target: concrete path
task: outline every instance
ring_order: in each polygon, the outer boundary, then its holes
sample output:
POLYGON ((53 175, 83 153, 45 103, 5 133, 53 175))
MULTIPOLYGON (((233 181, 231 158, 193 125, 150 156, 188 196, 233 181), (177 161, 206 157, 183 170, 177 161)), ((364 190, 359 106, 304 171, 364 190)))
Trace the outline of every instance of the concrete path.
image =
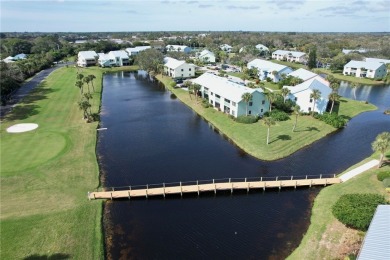
POLYGON ((362 173, 372 168, 377 166, 379 162, 378 160, 372 160, 344 174, 340 177, 341 181, 344 182, 356 176, 357 175, 362 173))

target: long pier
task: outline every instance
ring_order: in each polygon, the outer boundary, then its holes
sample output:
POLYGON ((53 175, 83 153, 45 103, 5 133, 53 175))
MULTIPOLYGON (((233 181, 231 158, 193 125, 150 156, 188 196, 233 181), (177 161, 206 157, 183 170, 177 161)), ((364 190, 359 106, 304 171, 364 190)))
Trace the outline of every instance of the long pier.
POLYGON ((155 184, 149 185, 143 185, 105 188, 100 191, 88 192, 88 199, 117 199, 143 197, 147 198, 151 196, 162 196, 165 198, 166 195, 179 194, 182 196, 187 193, 196 193, 199 195, 203 192, 214 192, 215 194, 219 191, 230 191, 232 194, 234 190, 243 190, 260 189, 264 190, 268 188, 278 188, 280 189, 290 187, 296 188, 306 186, 306 187, 317 186, 325 186, 338 183, 341 183, 341 179, 334 176, 336 175, 328 176, 320 175, 318 176, 299 176, 299 178, 294 178, 293 176, 275 177, 238 178, 218 179, 184 182, 155 184))

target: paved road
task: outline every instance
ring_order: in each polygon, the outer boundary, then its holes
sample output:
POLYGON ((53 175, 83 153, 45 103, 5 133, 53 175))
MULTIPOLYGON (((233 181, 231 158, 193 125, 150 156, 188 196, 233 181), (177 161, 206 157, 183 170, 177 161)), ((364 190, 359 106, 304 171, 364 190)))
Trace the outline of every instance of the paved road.
POLYGON ((0 113, 0 119, 2 120, 8 112, 12 110, 12 108, 26 96, 47 77, 50 73, 59 68, 65 66, 65 64, 60 64, 62 65, 57 65, 47 69, 43 70, 38 73, 29 81, 23 84, 22 85, 19 89, 12 94, 11 100, 9 100, 5 106, 1 106, 0 113))

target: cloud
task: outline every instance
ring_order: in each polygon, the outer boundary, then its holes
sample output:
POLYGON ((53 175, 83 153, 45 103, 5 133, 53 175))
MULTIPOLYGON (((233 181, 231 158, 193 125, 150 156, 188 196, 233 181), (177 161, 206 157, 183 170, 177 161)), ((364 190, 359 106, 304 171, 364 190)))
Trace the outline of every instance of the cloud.
POLYGON ((306 0, 287 0, 283 1, 277 0, 268 0, 267 3, 272 5, 276 5, 278 9, 296 9, 303 5, 308 1, 306 0))
POLYGON ((125 13, 132 14, 139 14, 137 11, 133 10, 126 10, 125 13))
POLYGON ((202 8, 206 8, 215 7, 213 5, 209 4, 201 4, 197 7, 202 8))
POLYGON ((242 6, 231 5, 227 6, 227 9, 231 9, 232 10, 236 9, 247 10, 260 9, 260 6, 242 6))

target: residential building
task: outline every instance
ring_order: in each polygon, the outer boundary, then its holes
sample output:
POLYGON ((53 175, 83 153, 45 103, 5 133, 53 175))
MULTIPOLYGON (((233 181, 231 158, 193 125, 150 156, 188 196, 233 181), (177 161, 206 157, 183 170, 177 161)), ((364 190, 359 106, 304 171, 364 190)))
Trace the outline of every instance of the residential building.
POLYGON ((113 61, 112 66, 126 66, 130 65, 130 62, 129 57, 127 52, 123 50, 119 50, 117 51, 111 51, 107 54, 110 56, 110 60, 114 60, 114 63, 113 61))
POLYGON ((344 49, 343 48, 342 53, 347 54, 348 54, 352 52, 359 53, 365 53, 369 51, 366 49, 344 49))
POLYGON ((173 58, 167 57, 165 58, 164 59, 164 73, 169 76, 173 78, 190 78, 195 76, 195 68, 196 68, 194 64, 189 64, 182 60, 177 60, 173 58))
POLYGON ((14 60, 22 60, 27 59, 27 55, 23 53, 19 54, 18 54, 12 58, 14 58, 14 60))
POLYGON ((84 67, 92 66, 96 65, 99 55, 94 51, 80 51, 78 54, 77 66, 84 67))
POLYGON ((256 68, 258 71, 258 75, 260 80, 265 80, 269 77, 273 82, 277 82, 281 80, 283 74, 287 75, 293 71, 290 67, 283 65, 278 64, 268 61, 260 59, 255 59, 247 64, 247 68, 251 69, 252 68, 256 68))
POLYGON ((221 46, 220 44, 220 49, 223 51, 231 53, 229 52, 231 52, 233 47, 227 44, 222 44, 221 46))
POLYGON ((11 63, 15 62, 15 61, 14 57, 10 56, 9 56, 1 61, 3 61, 3 62, 7 63, 11 63))
POLYGON ((191 81, 200 85, 201 87, 200 91, 203 98, 207 99, 212 106, 217 109, 235 117, 248 114, 249 115, 257 115, 261 116, 269 110, 269 102, 261 89, 255 89, 249 88, 244 85, 234 82, 224 77, 220 77, 210 73, 204 73, 199 77, 191 81), (244 93, 248 93, 252 94, 252 100, 247 103, 241 98, 244 93))
POLYGON ((137 46, 133 48, 126 48, 126 52, 127 52, 129 56, 134 56, 138 54, 139 54, 139 52, 146 50, 151 48, 151 46, 137 46))
POLYGON ((314 77, 301 83, 295 86, 286 86, 282 87, 290 90, 290 95, 286 98, 296 102, 296 104, 300 106, 301 110, 302 111, 307 113, 313 111, 313 104, 314 100, 310 96, 315 88, 321 92, 321 97, 315 101, 314 112, 321 114, 325 112, 328 104, 329 99, 328 96, 332 91, 329 86, 329 82, 319 76, 314 77))
POLYGON ((215 54, 212 52, 208 50, 204 50, 198 54, 197 58, 201 61, 207 63, 215 63, 216 59, 215 54))
POLYGON ((343 74, 345 75, 349 75, 357 77, 378 78, 383 78, 387 73, 387 69, 386 64, 378 62, 360 61, 351 60, 351 61, 347 63, 344 67, 343 74))
POLYGON ((302 79, 304 81, 305 81, 311 78, 318 76, 318 74, 312 72, 302 68, 299 68, 299 69, 288 74, 288 76, 293 76, 302 79))
POLYGON ((110 58, 109 54, 99 53, 98 52, 99 59, 98 57, 98 62, 99 66, 104 67, 109 67, 113 66, 114 60, 111 61, 110 58))
POLYGON ((179 52, 190 53, 192 49, 190 47, 183 45, 167 45, 166 48, 167 51, 172 51, 179 52))
POLYGON ((259 50, 261 52, 269 52, 269 48, 262 44, 258 44, 255 46, 257 50, 259 50))
POLYGON ((278 50, 272 53, 272 58, 277 60, 293 62, 304 63, 306 60, 306 53, 302 52, 294 51, 278 50))
POLYGON ((386 59, 370 58, 365 58, 365 61, 368 62, 377 62, 386 64, 390 64, 390 60, 386 59))

